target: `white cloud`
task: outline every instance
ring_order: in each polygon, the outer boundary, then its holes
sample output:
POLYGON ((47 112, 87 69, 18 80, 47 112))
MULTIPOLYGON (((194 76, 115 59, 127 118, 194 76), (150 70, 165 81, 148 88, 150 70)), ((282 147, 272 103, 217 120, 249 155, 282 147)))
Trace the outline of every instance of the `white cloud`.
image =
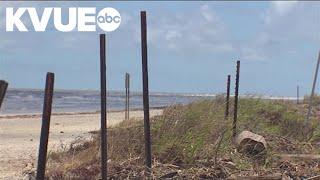
POLYGON ((298 3, 298 1, 273 1, 272 4, 273 7, 272 7, 275 12, 281 15, 282 15, 288 12, 294 8, 298 3))
MULTIPOLYGON (((188 52, 192 51, 200 53, 226 53, 234 50, 233 44, 229 38, 227 27, 217 14, 211 9, 209 5, 205 4, 200 6, 195 7, 193 11, 168 12, 167 16, 163 16, 161 11, 148 14, 148 41, 149 45, 154 47, 158 50, 165 50, 177 52, 188 52)), ((113 44, 113 47, 123 46, 124 44, 122 40, 126 41, 125 46, 130 47, 135 46, 139 47, 140 41, 140 19, 137 14, 129 11, 129 12, 121 12, 122 19, 122 23, 119 29, 111 34, 112 38, 122 39, 117 44, 113 44)), ((37 38, 34 38, 35 33, 28 32, 27 34, 18 32, 10 33, 1 32, 0 36, 3 41, 0 46, 1 50, 6 51, 12 47, 15 47, 15 50, 23 49, 27 52, 41 41, 48 41, 48 38, 54 37, 48 33, 36 34, 37 38), (21 38, 18 43, 9 39, 15 39, 16 34, 21 38), (32 44, 21 43, 19 42, 29 42, 32 44)), ((77 32, 68 33, 48 32, 56 34, 55 38, 51 40, 52 44, 59 48, 72 48, 77 46, 86 44, 93 37, 91 33, 75 33, 77 32)), ((45 3, 37 4, 30 3, 20 4, 10 4, 10 5, 1 3, 2 7, 6 7, 11 6, 18 7, 26 4, 39 7, 42 7, 46 5, 45 3)), ((65 8, 69 5, 63 3, 58 5, 63 5, 65 8)))
POLYGON ((149 16, 148 29, 148 40, 149 44, 161 49, 166 49, 183 52, 184 51, 191 51, 189 50, 198 51, 204 53, 222 53, 229 52, 233 50, 233 46, 228 37, 228 32, 226 26, 223 22, 218 16, 209 6, 205 4, 197 8, 193 11, 184 12, 179 14, 170 14, 165 17, 159 16, 155 15, 149 16), (171 17, 170 19, 166 18, 167 17, 171 17))
MULTIPOLYGON (((233 53, 238 54, 241 58, 249 60, 267 60, 281 51, 286 52, 298 52, 295 46, 299 42, 319 42, 320 38, 320 32, 319 13, 320 3, 313 3, 278 1, 270 2, 270 6, 263 12, 264 17, 257 33, 253 36, 247 35, 249 38, 244 41, 236 41, 230 33, 227 25, 223 19, 207 4, 196 7, 191 11, 167 12, 165 17, 162 11, 150 13, 147 18, 148 24, 148 44, 161 53, 169 51, 188 54, 197 53, 205 55, 233 53)), ((114 40, 112 47, 129 48, 135 48, 140 46, 140 19, 138 13, 129 12, 121 12, 122 19, 122 23, 119 29, 111 35, 114 40)), ((38 34, 36 39, 31 32, 29 37, 22 33, 17 33, 21 43, 18 43, 14 40, 17 38, 15 33, 0 33, 1 42, 0 49, 5 51, 15 46, 15 51, 24 48, 28 50, 41 41, 46 41, 54 36, 42 34, 38 34)), ((78 48, 85 45, 87 46, 89 42, 93 43, 97 33, 93 35, 89 33, 72 33, 68 34, 60 33, 53 39, 51 39, 51 43, 55 46, 62 48, 78 48)), ((0 2, 3 7, 7 6, 0 2)), ((239 27, 242 28, 251 28, 249 27, 239 27)), ((235 16, 238 14, 230 14, 235 16)), ((0 11, 4 10, 1 7, 0 11)))
POLYGON ((264 16, 266 24, 267 23, 273 23, 271 22, 278 19, 279 17, 287 15, 289 12, 293 11, 293 9, 297 6, 299 2, 297 1, 272 1, 270 5, 270 8, 266 11, 264 16))
POLYGON ((267 60, 267 58, 266 54, 265 54, 260 50, 259 50, 254 47, 245 47, 243 48, 242 48, 240 53, 241 53, 240 59, 243 60, 248 61, 246 60, 253 61, 263 61, 267 60))
POLYGON ((132 21, 132 16, 129 14, 125 12, 121 12, 121 23, 120 27, 127 24, 131 21, 132 21))
POLYGON ((320 3, 316 2, 312 3, 313 2, 279 1, 274 2, 270 2, 270 6, 263 13, 263 22, 260 29, 261 29, 253 39, 251 39, 244 48, 240 49, 241 54, 243 58, 261 60, 268 60, 273 57, 274 58, 281 56, 279 55, 291 56, 298 55, 292 52, 301 52, 301 47, 311 45, 320 45, 320 35, 319 31, 320 27, 319 19, 320 15, 319 13, 320 3))
POLYGON ((200 7, 202 16, 204 17, 206 21, 211 22, 213 22, 218 21, 217 16, 214 12, 214 11, 211 10, 207 4, 203 5, 200 7))

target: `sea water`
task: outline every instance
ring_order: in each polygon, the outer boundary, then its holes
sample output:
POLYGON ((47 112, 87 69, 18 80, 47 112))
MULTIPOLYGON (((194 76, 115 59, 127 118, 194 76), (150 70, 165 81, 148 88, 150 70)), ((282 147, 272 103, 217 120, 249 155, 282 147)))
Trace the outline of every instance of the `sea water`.
MULTIPOLYGON (((91 90, 55 90, 54 95, 52 113, 71 112, 94 112, 100 110, 100 92, 91 90)), ((43 98, 44 95, 43 90, 17 89, 9 89, 6 94, 5 99, 1 108, 1 114, 27 114, 40 113, 42 112, 43 98)), ((205 99, 212 99, 215 95, 209 94, 162 93, 152 93, 151 91, 149 98, 151 108, 167 106, 177 104, 187 104, 194 101, 205 99)), ((125 107, 125 95, 123 91, 108 91, 107 96, 107 108, 109 111, 118 110, 123 110, 125 107)), ((130 97, 130 108, 135 109, 143 109, 143 98, 141 92, 131 92, 130 97)))

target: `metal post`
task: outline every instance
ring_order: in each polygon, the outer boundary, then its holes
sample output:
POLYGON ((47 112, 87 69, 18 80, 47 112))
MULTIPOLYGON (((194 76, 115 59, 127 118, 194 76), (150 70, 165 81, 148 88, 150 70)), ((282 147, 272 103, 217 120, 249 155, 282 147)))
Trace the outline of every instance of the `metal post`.
POLYGON ((101 172, 102 180, 107 180, 107 131, 107 123, 106 104, 107 99, 106 96, 106 55, 105 34, 100 34, 100 76, 101 96, 101 172))
POLYGON ((128 108, 127 110, 128 106, 128 86, 127 88, 128 84, 128 78, 127 80, 128 76, 128 73, 126 73, 125 76, 125 120, 128 120, 128 115, 127 117, 128 113, 128 108))
POLYGON ((125 75, 125 88, 126 92, 125 97, 126 98, 125 101, 125 120, 129 120, 129 110, 130 112, 129 107, 130 91, 130 75, 131 74, 127 73, 125 75))
POLYGON ((2 104, 2 103, 4 99, 8 85, 8 83, 6 81, 2 80, 0 80, 0 109, 2 104))
POLYGON ((297 87, 297 104, 299 104, 299 84, 297 87))
POLYGON ((235 92, 234 108, 234 112, 233 127, 233 137, 235 137, 237 133, 236 130, 237 132, 237 120, 238 104, 238 99, 239 85, 239 81, 240 65, 240 61, 237 61, 236 73, 236 77, 235 92))
POLYGON ((312 89, 309 101, 309 105, 308 109, 307 120, 305 121, 309 121, 311 114, 312 102, 314 94, 314 91, 316 87, 318 75, 320 60, 320 52, 319 50, 318 60, 316 68, 316 73, 315 71, 313 82, 312 89))
POLYGON ((317 65, 316 64, 316 69, 313 82, 312 91, 310 96, 308 110, 307 117, 305 123, 305 124, 308 123, 311 115, 312 103, 313 98, 316 85, 316 84, 318 73, 320 61, 320 52, 319 50, 317 65))
POLYGON ((131 74, 127 73, 128 76, 127 81, 127 90, 128 88, 127 93, 128 93, 127 98, 127 103, 128 101, 127 106, 127 117, 129 121, 130 117, 130 114, 129 116, 130 112, 130 75, 131 74))
POLYGON ((227 120, 229 115, 229 106, 230 92, 230 77, 232 76, 228 75, 227 78, 227 88, 226 101, 226 105, 225 116, 225 120, 227 120))
POLYGON ((52 73, 48 72, 46 76, 46 81, 44 99, 43 109, 42 118, 42 123, 40 141, 39 152, 37 168, 37 174, 36 179, 39 180, 43 180, 45 176, 46 162, 47 154, 47 150, 49 134, 50 122, 52 105, 52 101, 54 86, 54 73, 52 73))
POLYGON ((143 96, 144 116, 144 125, 145 145, 145 164, 147 168, 147 171, 150 172, 151 168, 151 143, 150 132, 149 111, 149 100, 148 79, 148 73, 147 52, 147 29, 146 16, 146 12, 142 10, 140 14, 141 18, 141 39, 142 65, 143 85, 143 96))

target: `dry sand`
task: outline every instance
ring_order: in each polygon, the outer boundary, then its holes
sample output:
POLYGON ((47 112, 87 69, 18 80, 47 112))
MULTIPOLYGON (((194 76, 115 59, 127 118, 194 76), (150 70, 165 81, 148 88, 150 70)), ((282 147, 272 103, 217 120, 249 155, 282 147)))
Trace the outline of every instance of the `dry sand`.
MULTIPOLYGON (((10 115, 8 116, 0 116, 0 179, 21 179, 23 170, 26 168, 27 164, 36 164, 36 158, 38 153, 39 139, 41 123, 41 115, 10 115)), ((72 141, 78 138, 90 138, 90 131, 99 130, 100 122, 100 113, 70 113, 68 114, 60 114, 52 115, 51 120, 49 141, 49 145, 48 151, 63 149, 72 141)), ((107 117, 108 121, 108 126, 116 125, 118 123, 124 120, 124 112, 110 112, 107 117)), ((130 111, 130 117, 135 118, 143 118, 143 111, 130 111)), ((160 115, 163 111, 159 109, 150 111, 150 116, 160 115)))

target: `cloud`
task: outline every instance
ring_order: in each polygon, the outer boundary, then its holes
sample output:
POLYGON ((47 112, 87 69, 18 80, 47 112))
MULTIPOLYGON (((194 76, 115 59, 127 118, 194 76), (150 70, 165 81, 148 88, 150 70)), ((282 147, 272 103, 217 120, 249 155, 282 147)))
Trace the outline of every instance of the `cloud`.
POLYGON ((248 61, 246 60, 253 61, 263 61, 267 60, 267 57, 265 53, 264 55, 264 52, 259 49, 257 49, 253 47, 245 47, 241 49, 241 55, 240 59, 243 60, 248 61))
POLYGON ((272 3, 271 1, 273 8, 272 6, 273 11, 280 15, 282 15, 288 12, 294 8, 298 3, 298 1, 273 1, 272 3))
MULTIPOLYGON (((309 3, 293 1, 273 1, 262 13, 262 17, 260 25, 254 24, 252 26, 258 26, 258 32, 252 35, 247 35, 249 39, 239 41, 235 39, 226 21, 213 8, 210 4, 201 4, 188 11, 165 11, 166 16, 163 16, 163 11, 155 11, 149 14, 147 18, 148 24, 148 43, 151 48, 160 53, 166 52, 170 53, 197 54, 201 54, 205 56, 232 54, 237 54, 241 59, 262 61, 267 60, 283 52, 298 52, 298 43, 304 42, 317 43, 320 39, 320 34, 318 30, 320 27, 318 10, 320 7, 320 3, 309 3)), ((65 48, 77 50, 82 49, 84 53, 88 47, 97 46, 95 39, 100 32, 90 33, 82 33, 74 32, 68 33, 50 32, 43 33, 0 33, 0 37, 3 41, 0 45, 0 50, 6 52, 14 47, 16 52, 23 50, 27 53, 36 47, 40 52, 44 47, 38 45, 42 42, 51 42, 51 48, 65 48)), ((120 28, 109 36, 112 40, 112 47, 115 49, 119 48, 134 49, 140 47, 140 22, 139 13, 128 10, 121 12, 122 22, 120 28)), ((1 2, 2 7, 7 7, 8 5, 1 2)), ((12 4, 12 6, 23 6, 18 4, 12 4)), ((71 5, 62 3, 64 7, 71 5)), ((46 4, 42 4, 38 7, 42 7, 46 4)), ((240 27, 244 29, 251 27, 240 27)), ((4 8, 0 9, 3 13, 4 8)), ((35 3, 31 6, 37 6, 35 3)), ((238 14, 231 14, 235 16, 238 14)))
MULTIPOLYGON (((320 26, 319 19, 319 13, 320 3, 316 2, 287 2, 282 5, 283 6, 281 12, 286 12, 281 14, 275 14, 272 21, 268 24, 267 22, 265 25, 266 32, 270 35, 271 34, 277 38, 281 39, 285 41, 297 40, 306 41, 313 41, 311 42, 319 41, 319 30, 320 26)), ((276 7, 272 7, 269 11, 273 11, 276 7)))
POLYGON ((308 48, 310 49, 300 48, 304 46, 317 45, 319 46, 320 34, 318 30, 320 29, 319 14, 320 3, 288 1, 276 1, 274 2, 270 2, 270 6, 262 13, 263 17, 260 29, 256 36, 251 39, 240 51, 243 58, 254 60, 269 60, 272 58, 276 58, 282 55, 287 57, 297 55, 297 53, 291 53, 294 52, 301 52, 302 50, 307 51, 314 51, 314 49, 308 48))
MULTIPOLYGON (((186 52, 195 51, 203 53, 224 53, 233 51, 233 46, 228 37, 227 27, 217 14, 206 4, 199 7, 195 7, 194 11, 189 11, 176 13, 168 12, 165 17, 158 14, 153 14, 148 17, 148 44, 160 50, 165 50, 177 52, 186 52)), ((136 42, 140 44, 140 26, 135 26, 138 27, 134 29, 136 42)), ((134 22, 129 25, 133 26, 141 22, 134 22)))
POLYGON ((202 12, 201 13, 203 17, 204 17, 206 21, 211 22, 219 21, 219 18, 218 20, 217 16, 210 8, 206 3, 204 6, 203 4, 200 8, 202 12))
MULTIPOLYGON (((207 3, 199 6, 195 6, 193 11, 166 12, 166 16, 163 16, 163 11, 156 11, 148 16, 148 44, 160 52, 166 51, 173 52, 191 52, 208 54, 217 53, 226 53, 234 51, 234 46, 232 42, 229 38, 228 29, 226 25, 214 10, 207 3)), ((45 33, 31 33, 33 32, 23 33, 16 32, 10 33, 4 32, 4 23, 0 35, 2 41, 0 49, 8 52, 13 47, 15 47, 15 52, 22 50, 26 52, 32 51, 33 45, 41 44, 40 41, 49 42, 49 38, 56 37, 50 40, 52 47, 71 49, 77 47, 78 50, 83 46, 92 43, 94 38, 99 32, 93 33, 80 33, 76 32, 66 33, 52 32, 50 27, 45 33), (18 36, 20 40, 16 40, 18 36)), ((129 48, 140 46, 140 19, 137 13, 129 11, 121 11, 122 20, 120 28, 115 32, 112 33, 111 38, 121 40, 114 42, 113 47, 121 47, 125 46, 129 48)), ((39 4, 30 3, 18 4, 8 4, 0 3, 5 7, 11 6, 16 7, 27 6, 25 5, 42 8, 49 5, 45 3, 39 4)), ((50 6, 57 5, 67 8, 68 4, 62 3, 58 4, 51 2, 50 6)), ((24 21, 27 27, 29 22, 24 21)), ((36 47, 40 50, 45 47, 36 47)), ((5 18, 1 18, 1 22, 5 18)))
POLYGON ((287 15, 289 12, 293 11, 296 6, 298 6, 299 1, 274 1, 270 2, 270 7, 265 13, 264 17, 265 23, 273 23, 271 22, 278 19, 279 17, 287 15))

